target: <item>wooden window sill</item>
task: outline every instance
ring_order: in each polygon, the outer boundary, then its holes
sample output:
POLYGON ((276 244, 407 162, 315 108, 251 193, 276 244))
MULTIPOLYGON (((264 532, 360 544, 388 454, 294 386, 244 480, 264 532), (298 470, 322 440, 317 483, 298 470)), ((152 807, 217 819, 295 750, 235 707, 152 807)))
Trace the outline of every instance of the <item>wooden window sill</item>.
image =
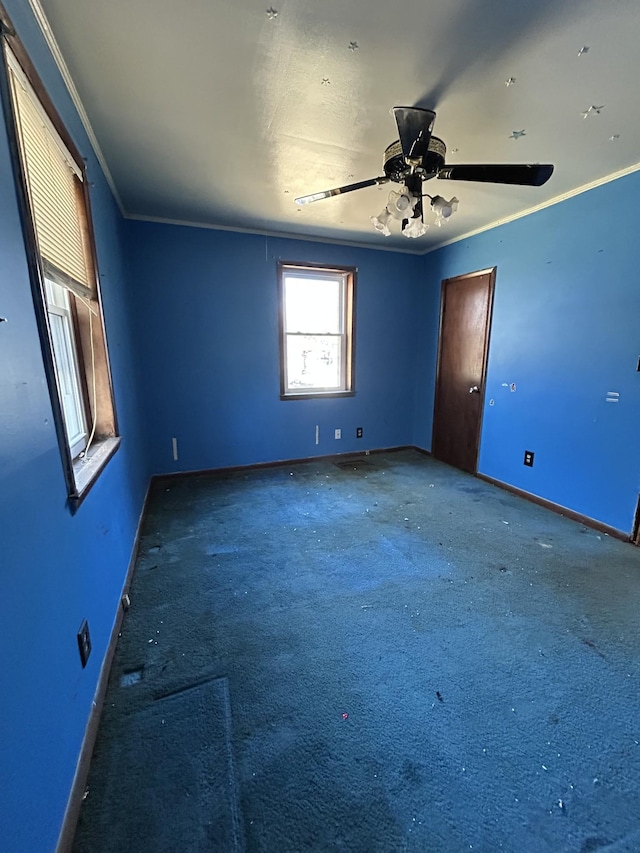
POLYGON ((110 437, 94 443, 85 457, 76 459, 73 463, 73 470, 76 489, 74 493, 69 496, 73 509, 78 508, 99 476, 119 447, 121 442, 121 437, 117 437, 110 437))

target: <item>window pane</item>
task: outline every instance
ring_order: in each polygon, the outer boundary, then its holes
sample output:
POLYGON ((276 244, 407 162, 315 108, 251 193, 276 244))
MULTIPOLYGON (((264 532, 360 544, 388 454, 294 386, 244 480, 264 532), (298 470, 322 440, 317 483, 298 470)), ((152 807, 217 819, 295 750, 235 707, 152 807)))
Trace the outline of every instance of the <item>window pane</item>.
POLYGON ((287 332, 301 332, 338 334, 342 333, 341 320, 341 299, 342 281, 338 279, 321 279, 286 275, 284 284, 285 288, 285 323, 287 332))
POLYGON ((45 278, 45 285, 47 300, 47 304, 61 309, 68 310, 68 295, 64 288, 57 284, 45 278))
POLYGON ((85 435, 85 431, 81 400, 69 320, 65 315, 51 312, 49 316, 56 371, 58 378, 67 436, 69 445, 72 450, 85 435))
POLYGON ((338 336, 304 335, 287 335, 287 390, 323 389, 342 390, 341 347, 342 339, 338 336))

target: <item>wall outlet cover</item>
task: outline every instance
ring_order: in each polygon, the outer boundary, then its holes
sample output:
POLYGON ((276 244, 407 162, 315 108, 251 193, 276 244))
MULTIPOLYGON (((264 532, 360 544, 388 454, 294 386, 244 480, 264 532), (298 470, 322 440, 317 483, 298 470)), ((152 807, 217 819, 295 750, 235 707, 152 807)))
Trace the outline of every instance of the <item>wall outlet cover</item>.
POLYGON ((335 429, 335 439, 341 439, 341 429, 335 429))
POLYGON ((524 465, 529 467, 533 467, 534 461, 534 452, 530 451, 524 451, 524 465))
POLYGON ((357 427, 356 430, 356 438, 362 438, 363 436, 363 428, 361 427, 357 427))

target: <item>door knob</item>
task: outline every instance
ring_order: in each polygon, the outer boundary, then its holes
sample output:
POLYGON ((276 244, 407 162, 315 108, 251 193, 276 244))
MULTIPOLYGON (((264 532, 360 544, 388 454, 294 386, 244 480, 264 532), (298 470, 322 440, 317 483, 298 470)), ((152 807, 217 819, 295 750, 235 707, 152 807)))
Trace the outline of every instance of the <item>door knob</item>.
POLYGON ((470 387, 469 392, 471 394, 475 393, 479 393, 480 390, 478 386, 476 385, 470 387))

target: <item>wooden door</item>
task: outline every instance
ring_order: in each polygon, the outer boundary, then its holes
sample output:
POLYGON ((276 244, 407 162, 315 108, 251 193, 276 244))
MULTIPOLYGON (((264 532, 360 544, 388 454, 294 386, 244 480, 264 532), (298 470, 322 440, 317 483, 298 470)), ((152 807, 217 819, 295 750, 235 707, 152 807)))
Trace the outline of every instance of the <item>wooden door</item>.
POLYGON ((476 473, 484 397, 484 387, 495 277, 495 268, 444 280, 442 285, 439 353, 437 371, 432 452, 436 458, 470 473, 476 473))

